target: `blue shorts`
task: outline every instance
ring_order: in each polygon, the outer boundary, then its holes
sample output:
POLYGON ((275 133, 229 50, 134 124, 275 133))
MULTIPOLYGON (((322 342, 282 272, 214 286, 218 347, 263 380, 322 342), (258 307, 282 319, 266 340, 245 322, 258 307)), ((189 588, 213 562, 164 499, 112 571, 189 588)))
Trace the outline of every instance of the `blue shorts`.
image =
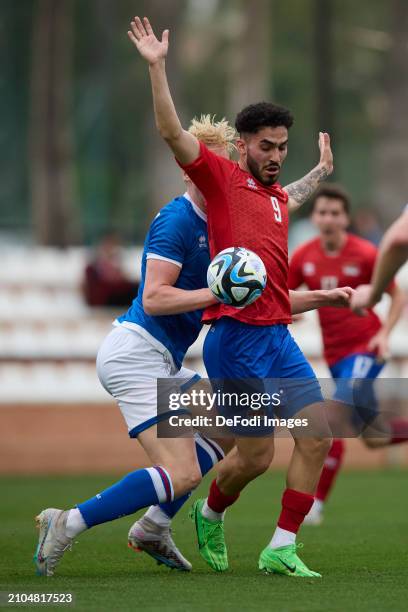
POLYGON ((375 355, 371 353, 360 353, 348 356, 335 363, 330 369, 331 374, 336 384, 334 399, 345 403, 353 407, 353 424, 359 427, 370 423, 378 414, 378 403, 375 392, 374 385, 374 381, 384 367, 384 362, 378 362, 375 355))
MULTIPOLYGON (((247 324, 228 317, 222 317, 212 325, 205 339, 203 356, 208 375, 216 391, 232 392, 265 393, 271 394, 279 393, 281 400, 279 406, 272 406, 266 409, 264 413, 286 419, 291 418, 302 409, 323 399, 319 383, 310 365, 288 330, 286 325, 256 326, 247 324)), ((232 409, 239 413, 254 414, 240 405, 235 405, 232 409)), ((271 427, 267 427, 262 431, 264 435, 271 432, 271 427)), ((262 435, 259 430, 255 435, 262 435)))

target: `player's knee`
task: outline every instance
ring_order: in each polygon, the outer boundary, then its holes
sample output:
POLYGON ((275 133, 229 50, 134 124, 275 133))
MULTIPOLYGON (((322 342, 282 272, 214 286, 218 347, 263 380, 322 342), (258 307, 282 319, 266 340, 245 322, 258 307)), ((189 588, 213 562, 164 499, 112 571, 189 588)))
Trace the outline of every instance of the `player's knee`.
POLYGON ((363 437, 363 441, 365 446, 370 449, 374 449, 379 448, 385 446, 389 443, 388 439, 381 438, 363 437))
POLYGON ((189 490, 193 490, 194 489, 201 483, 202 477, 201 471, 199 467, 198 466, 194 468, 189 470, 188 481, 189 490))
POLYGON ((296 444, 300 453, 310 460, 324 460, 329 452, 332 445, 332 438, 300 438, 296 440, 296 444))
POLYGON ((198 465, 196 466, 190 466, 189 468, 182 471, 178 470, 172 470, 172 481, 175 497, 178 497, 186 493, 191 491, 197 487, 200 483, 202 479, 201 471, 198 465))
POLYGON ((240 457, 240 470, 244 473, 250 475, 251 477, 255 477, 264 473, 269 467, 273 458, 273 449, 269 449, 261 453, 257 453, 249 456, 240 457))
POLYGON ((333 441, 332 438, 317 438, 313 440, 312 447, 312 453, 320 458, 325 459, 329 452, 332 446, 333 441))
POLYGON ((273 454, 266 454, 260 458, 258 462, 259 474, 263 474, 265 471, 269 469, 271 463, 273 458, 273 454))

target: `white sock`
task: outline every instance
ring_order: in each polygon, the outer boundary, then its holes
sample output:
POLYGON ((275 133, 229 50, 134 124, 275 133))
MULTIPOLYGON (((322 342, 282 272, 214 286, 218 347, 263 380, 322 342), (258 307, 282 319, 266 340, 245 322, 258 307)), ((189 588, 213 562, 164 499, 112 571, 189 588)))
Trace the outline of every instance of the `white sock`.
POLYGON ((316 513, 322 513, 323 511, 324 505, 324 501, 315 498, 310 512, 316 513))
POLYGON ((276 526, 276 529, 271 541, 268 546, 271 548, 277 548, 288 545, 296 543, 296 534, 292 532, 286 530, 276 526))
POLYGON ((67 537, 71 538, 75 537, 88 528, 79 510, 80 509, 75 508, 70 510, 67 518, 66 527, 66 533, 67 537))
POLYGON ((157 505, 153 506, 150 506, 142 518, 147 517, 156 524, 161 527, 169 527, 171 523, 171 518, 157 505))
POLYGON ((219 513, 213 510, 208 506, 207 499, 206 499, 202 508, 202 514, 205 518, 209 520, 214 521, 224 520, 225 512, 219 513))

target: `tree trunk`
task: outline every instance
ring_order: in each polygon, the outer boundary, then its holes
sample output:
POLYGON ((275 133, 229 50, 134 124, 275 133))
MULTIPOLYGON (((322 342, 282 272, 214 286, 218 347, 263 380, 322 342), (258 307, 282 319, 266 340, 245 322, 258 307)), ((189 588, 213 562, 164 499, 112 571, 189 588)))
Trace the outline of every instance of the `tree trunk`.
POLYGON ((31 83, 31 106, 29 136, 29 145, 32 215, 34 235, 38 244, 64 247, 80 240, 80 227, 78 211, 75 205, 75 199, 72 130, 71 119, 72 69, 72 41, 73 29, 72 18, 73 2, 57 0, 38 0, 36 13, 33 24, 31 83))
POLYGON ((408 200, 408 121, 407 117, 408 101, 408 73, 407 68, 408 48, 407 44, 408 24, 408 2, 404 0, 390 0, 389 7, 392 17, 391 40, 391 49, 385 65, 384 85, 385 99, 380 136, 377 140, 374 158, 374 205, 381 219, 388 225, 400 214, 403 206, 408 200))

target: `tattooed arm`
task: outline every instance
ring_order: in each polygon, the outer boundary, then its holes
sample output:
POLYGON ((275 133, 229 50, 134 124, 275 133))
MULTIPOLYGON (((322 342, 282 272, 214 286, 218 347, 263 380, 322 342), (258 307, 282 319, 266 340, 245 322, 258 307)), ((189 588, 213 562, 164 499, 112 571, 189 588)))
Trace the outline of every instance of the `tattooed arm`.
POLYGON ((297 209, 305 202, 309 199, 320 183, 326 180, 333 170, 333 156, 330 145, 330 136, 326 133, 320 133, 319 138, 320 160, 317 166, 301 179, 289 185, 284 188, 289 197, 288 206, 290 213, 297 209))

